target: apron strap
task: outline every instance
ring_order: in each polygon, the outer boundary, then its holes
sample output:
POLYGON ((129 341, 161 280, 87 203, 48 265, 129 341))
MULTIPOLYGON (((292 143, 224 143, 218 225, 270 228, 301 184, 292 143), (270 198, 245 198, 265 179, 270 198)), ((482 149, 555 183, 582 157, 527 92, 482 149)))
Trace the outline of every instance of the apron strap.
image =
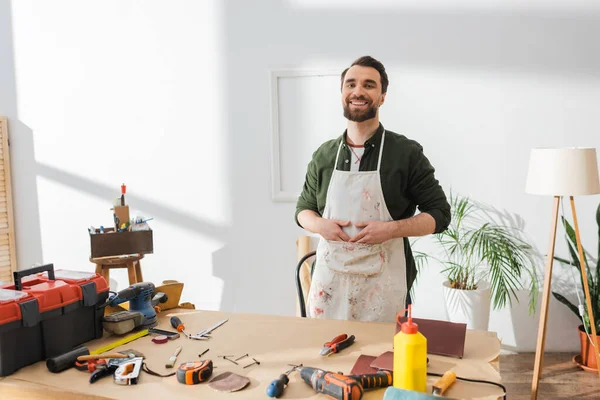
POLYGON ((386 132, 384 128, 384 130, 382 134, 382 138, 380 146, 380 150, 377 168, 377 172, 378 170, 379 172, 381 163, 383 150, 385 137, 386 132))
POLYGON ((342 135, 342 139, 338 148, 334 165, 334 170, 338 169, 337 168, 337 167, 339 156, 340 151, 342 147, 342 145, 344 141, 344 137, 342 135))

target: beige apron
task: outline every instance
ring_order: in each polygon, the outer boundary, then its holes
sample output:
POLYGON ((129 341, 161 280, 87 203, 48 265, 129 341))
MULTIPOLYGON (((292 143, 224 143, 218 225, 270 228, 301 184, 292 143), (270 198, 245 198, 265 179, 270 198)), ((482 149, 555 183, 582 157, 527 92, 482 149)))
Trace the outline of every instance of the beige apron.
MULTIPOLYGON (((406 293, 406 264, 403 238, 394 238, 383 243, 374 245, 336 241, 328 241, 321 237, 317 249, 317 260, 308 297, 308 315, 314 318, 390 322, 395 321, 397 313, 405 309, 406 293)), ((336 170, 342 142, 338 150, 327 195, 323 218, 346 221, 351 220, 351 225, 342 228, 351 238, 361 231, 353 225, 358 222, 393 220, 386 205, 381 185, 380 168, 385 136, 385 130, 381 142, 377 170, 352 172, 336 170)))

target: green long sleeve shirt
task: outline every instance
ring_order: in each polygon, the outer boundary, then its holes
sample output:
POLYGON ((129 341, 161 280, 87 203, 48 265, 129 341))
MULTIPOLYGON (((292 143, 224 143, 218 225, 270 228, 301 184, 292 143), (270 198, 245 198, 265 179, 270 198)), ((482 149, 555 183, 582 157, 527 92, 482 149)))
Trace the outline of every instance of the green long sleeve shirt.
MULTIPOLYGON (((435 176, 435 170, 424 154, 420 143, 385 129, 385 140, 380 171, 381 184, 385 201, 392 218, 398 220, 413 217, 418 206, 419 211, 430 214, 436 222, 435 234, 446 230, 451 220, 450 206, 443 190, 435 176)), ((303 190, 297 202, 295 218, 298 225, 298 214, 304 210, 312 210, 323 216, 329 183, 332 175, 337 152, 341 142, 343 142, 337 166, 337 170, 350 171, 351 151, 346 144, 346 131, 340 137, 326 142, 320 146, 314 154, 308 166, 303 190)), ((374 135, 364 143, 365 149, 359 167, 359 171, 372 171, 377 169, 381 141, 384 128, 381 123, 374 135)), ((407 287, 409 291, 416 277, 417 270, 408 239, 404 238, 406 261, 407 287)))

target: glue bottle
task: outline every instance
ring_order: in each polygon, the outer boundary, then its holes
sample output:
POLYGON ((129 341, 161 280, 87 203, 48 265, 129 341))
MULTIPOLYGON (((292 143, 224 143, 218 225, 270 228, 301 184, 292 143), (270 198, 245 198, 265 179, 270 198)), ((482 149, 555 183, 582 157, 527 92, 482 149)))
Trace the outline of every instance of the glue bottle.
MULTIPOLYGON (((418 330, 418 325, 412 321, 412 314, 411 305, 408 305, 408 321, 401 324, 401 329, 394 337, 393 385, 397 388, 425 393, 427 388, 427 340, 418 330)), ((398 323, 400 323, 400 314, 397 315, 398 323)))

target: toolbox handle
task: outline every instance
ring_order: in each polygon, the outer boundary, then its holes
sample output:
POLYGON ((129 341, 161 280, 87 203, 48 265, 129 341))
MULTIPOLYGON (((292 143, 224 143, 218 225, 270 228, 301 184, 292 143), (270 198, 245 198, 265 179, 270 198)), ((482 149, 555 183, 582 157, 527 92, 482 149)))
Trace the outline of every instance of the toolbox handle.
POLYGON ((15 290, 22 291, 22 278, 27 276, 32 275, 43 272, 48 272, 48 278, 51 280, 55 280, 54 267, 53 263, 44 265, 14 272, 13 275, 15 286, 15 290))

